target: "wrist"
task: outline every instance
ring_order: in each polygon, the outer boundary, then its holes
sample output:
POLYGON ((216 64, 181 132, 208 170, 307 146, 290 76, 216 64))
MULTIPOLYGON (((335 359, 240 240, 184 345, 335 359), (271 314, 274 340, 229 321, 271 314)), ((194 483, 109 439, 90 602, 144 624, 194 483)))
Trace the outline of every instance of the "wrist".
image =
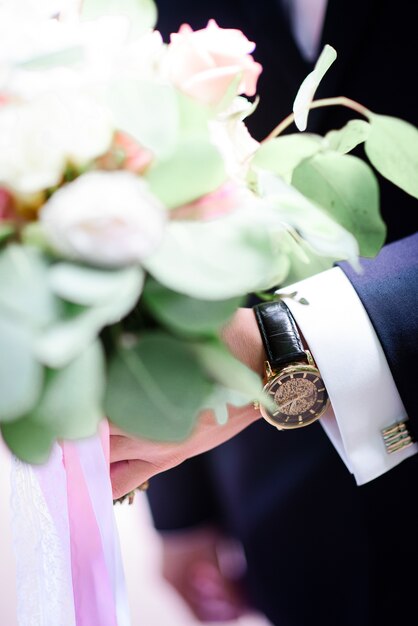
POLYGON ((226 345, 234 356, 243 363, 262 377, 264 366, 264 362, 266 357, 259 330, 253 310, 250 308, 240 308, 236 312, 231 320, 224 328, 222 334, 222 338, 226 345))

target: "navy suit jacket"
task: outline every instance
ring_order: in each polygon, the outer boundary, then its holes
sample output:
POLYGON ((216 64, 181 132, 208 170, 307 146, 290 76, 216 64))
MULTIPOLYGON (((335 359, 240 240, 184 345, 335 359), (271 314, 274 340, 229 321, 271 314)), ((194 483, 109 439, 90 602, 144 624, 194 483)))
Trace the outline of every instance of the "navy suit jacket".
MULTIPOLYGON (((273 432, 270 426, 261 420, 225 444, 153 479, 148 495, 155 526, 162 530, 177 529, 212 521, 242 542, 248 563, 246 586, 253 603, 277 626, 359 626, 412 625, 416 577, 408 572, 418 561, 418 516, 415 493, 418 485, 418 454, 363 487, 357 486, 319 424, 287 433, 273 432)), ((336 47, 338 57, 319 90, 318 97, 345 95, 380 113, 397 115, 418 125, 418 96, 410 83, 417 60, 414 3, 404 0, 329 0, 322 41, 336 47)), ((416 434, 418 434, 418 396, 415 385, 418 344, 418 266, 417 201, 380 178, 383 216, 388 226, 387 244, 376 259, 363 261, 366 271, 361 275, 342 265, 364 305, 375 328, 416 434)), ((165 36, 186 21, 196 28, 203 26, 213 16, 221 26, 241 28, 258 45, 253 56, 265 66, 260 82, 261 103, 257 111, 248 121, 254 135, 261 140, 289 111, 300 83, 312 67, 302 59, 292 39, 277 0, 254 2, 247 0, 215 0, 207 2, 159 0, 159 26, 165 36)), ((318 110, 311 116, 309 130, 322 133, 342 126, 352 115, 339 108, 318 110)))

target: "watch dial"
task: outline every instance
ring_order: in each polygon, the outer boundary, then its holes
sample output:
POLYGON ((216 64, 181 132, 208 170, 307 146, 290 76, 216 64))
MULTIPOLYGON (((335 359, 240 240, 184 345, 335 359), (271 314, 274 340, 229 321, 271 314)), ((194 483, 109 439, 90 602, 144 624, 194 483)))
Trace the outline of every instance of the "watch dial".
POLYGON ((307 366, 295 366, 283 371, 281 375, 277 376, 267 383, 265 390, 274 402, 277 408, 271 412, 263 408, 262 413, 265 418, 280 428, 295 428, 310 424, 323 414, 328 402, 328 395, 323 381, 317 369, 307 366))

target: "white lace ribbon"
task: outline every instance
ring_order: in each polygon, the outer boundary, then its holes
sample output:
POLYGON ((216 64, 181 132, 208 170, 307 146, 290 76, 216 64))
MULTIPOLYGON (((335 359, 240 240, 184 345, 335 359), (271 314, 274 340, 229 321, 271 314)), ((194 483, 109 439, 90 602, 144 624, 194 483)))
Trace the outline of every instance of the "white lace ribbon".
POLYGON ((50 458, 46 464, 38 467, 30 466, 16 459, 12 460, 11 477, 11 495, 13 545, 16 559, 17 612, 19 626, 76 626, 74 610, 66 488, 66 478, 62 460, 62 451, 59 445, 55 445, 50 458))
POLYGON ((106 447, 107 433, 104 427, 100 436, 64 445, 64 454, 62 447, 56 443, 47 463, 41 466, 30 466, 12 457, 10 464, 11 481, 10 514, 16 568, 17 626, 103 626, 105 622, 117 626, 130 626, 130 615, 118 535, 114 517, 106 447), (84 500, 77 497, 83 492, 84 500))

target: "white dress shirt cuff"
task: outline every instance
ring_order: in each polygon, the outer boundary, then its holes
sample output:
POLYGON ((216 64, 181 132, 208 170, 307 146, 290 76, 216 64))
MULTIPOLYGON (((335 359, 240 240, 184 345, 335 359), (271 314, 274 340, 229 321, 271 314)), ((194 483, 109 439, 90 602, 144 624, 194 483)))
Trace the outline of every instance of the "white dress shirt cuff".
POLYGON ((303 334, 324 380, 332 406, 319 421, 359 486, 370 481, 391 469, 407 458, 418 452, 417 443, 389 455, 383 442, 382 430, 395 422, 405 420, 407 415, 379 341, 369 318, 351 283, 339 267, 335 267, 282 289, 283 294, 297 291, 297 298, 305 298, 309 304, 305 305, 292 298, 285 299, 303 334))

